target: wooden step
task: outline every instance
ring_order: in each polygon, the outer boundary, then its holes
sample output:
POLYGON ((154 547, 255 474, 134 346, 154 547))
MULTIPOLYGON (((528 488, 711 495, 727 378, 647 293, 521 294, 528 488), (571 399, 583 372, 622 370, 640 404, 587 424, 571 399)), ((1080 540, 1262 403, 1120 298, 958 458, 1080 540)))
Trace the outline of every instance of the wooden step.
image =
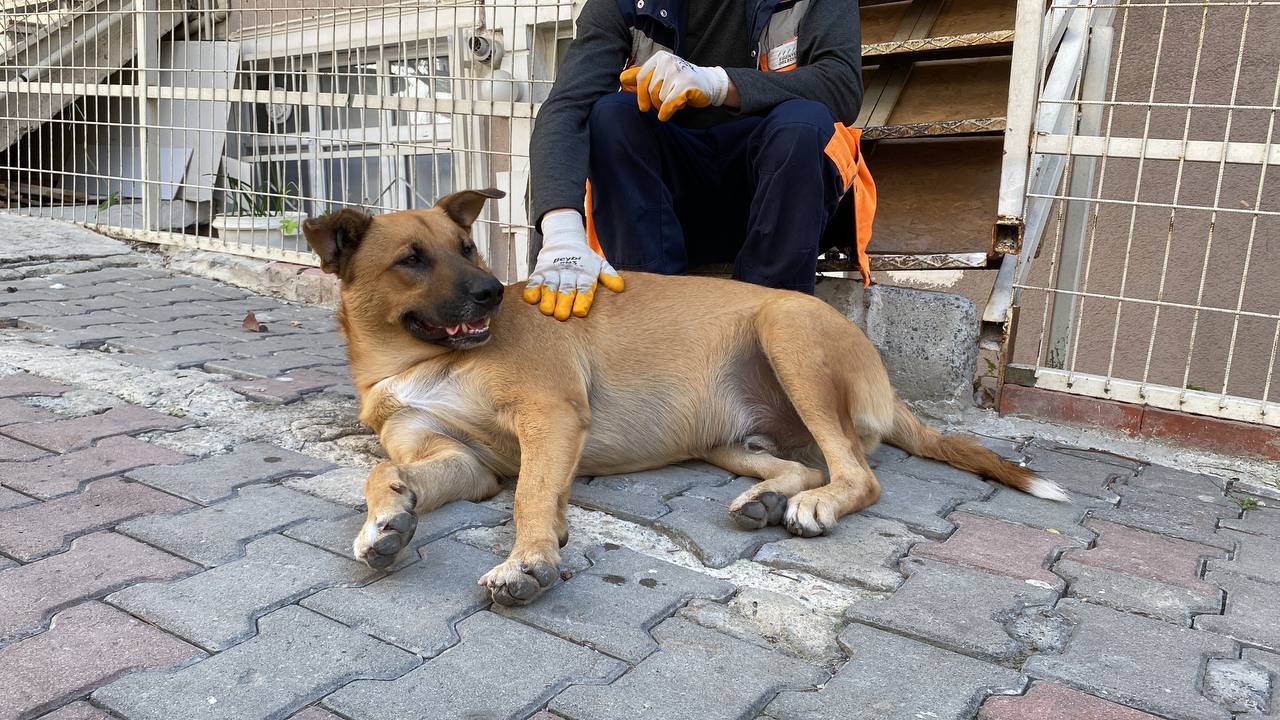
POLYGON ((902 40, 893 40, 862 45, 863 67, 876 66, 886 62, 928 60, 1005 55, 1011 53, 1014 34, 1012 30, 990 31, 902 40))

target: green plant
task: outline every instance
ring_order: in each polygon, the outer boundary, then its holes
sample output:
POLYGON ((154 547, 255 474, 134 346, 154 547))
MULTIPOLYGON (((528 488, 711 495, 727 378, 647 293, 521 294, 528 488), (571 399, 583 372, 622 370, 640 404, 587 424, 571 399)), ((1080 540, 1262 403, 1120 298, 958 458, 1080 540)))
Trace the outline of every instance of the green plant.
POLYGON ((1261 506, 1258 500, 1249 496, 1230 496, 1230 499, 1238 505, 1242 511, 1247 511, 1254 510, 1261 506))
MULTIPOLYGON (((299 194, 299 187, 293 181, 284 181, 279 166, 273 165, 269 167, 267 180, 256 187, 233 177, 226 177, 227 197, 233 207, 233 214, 239 216, 251 216, 260 217, 281 215, 285 212, 287 203, 299 194)), ((291 234, 297 232, 297 223, 293 220, 293 227, 284 231, 291 234)))
POLYGON ((121 197, 119 191, 111 191, 107 196, 107 197, 100 201, 96 209, 96 213, 99 214, 117 205, 121 204, 121 197))
POLYGON ((1185 389, 1195 391, 1206 392, 1210 392, 1207 388, 1197 385, 1191 383, 1185 384, 1185 389))

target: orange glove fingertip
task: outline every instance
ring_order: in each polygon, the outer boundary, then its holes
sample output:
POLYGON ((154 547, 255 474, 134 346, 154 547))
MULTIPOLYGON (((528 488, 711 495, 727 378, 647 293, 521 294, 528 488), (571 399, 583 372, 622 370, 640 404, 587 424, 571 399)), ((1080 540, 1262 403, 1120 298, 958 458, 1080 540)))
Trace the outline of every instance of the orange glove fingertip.
POLYGON ((599 279, 600 283, 610 290, 616 293, 620 293, 624 291, 625 287, 625 283, 623 279, 620 275, 614 275, 602 274, 599 279))
POLYGON ((557 293, 543 288, 539 309, 542 314, 546 316, 553 316, 557 301, 557 293))
POLYGON ((555 319, 562 321, 568 320, 571 315, 574 304, 576 294, 576 290, 569 290, 571 291, 559 293, 554 312, 555 319))
POLYGON ((575 317, 583 318, 587 316, 593 303, 596 290, 596 286, 594 283, 588 291, 578 293, 573 306, 572 312, 575 317))
POLYGON ((541 286, 526 286, 522 294, 522 299, 527 303, 533 305, 539 304, 541 296, 541 286))

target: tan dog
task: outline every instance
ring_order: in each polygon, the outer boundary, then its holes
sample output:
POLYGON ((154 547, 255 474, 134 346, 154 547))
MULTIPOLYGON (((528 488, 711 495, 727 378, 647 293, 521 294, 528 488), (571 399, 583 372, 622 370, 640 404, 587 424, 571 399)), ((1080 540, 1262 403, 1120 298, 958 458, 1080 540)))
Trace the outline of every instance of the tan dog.
POLYGON ((368 519, 354 543, 355 556, 376 568, 387 568, 412 536, 419 514, 459 499, 482 500, 498 493, 500 477, 518 476, 514 508, 516 539, 510 557, 480 579, 500 604, 526 604, 558 576, 559 549, 567 539, 566 508, 574 476, 636 472, 696 458, 762 481, 733 501, 728 510, 747 529, 782 523, 794 534, 810 537, 830 531, 839 517, 876 503, 881 490, 865 456, 883 440, 916 455, 937 459, 1042 497, 1067 499, 1062 490, 965 437, 945 436, 919 422, 892 389, 878 353, 858 328, 815 297, 724 280, 628 273, 625 293, 601 299, 588 318, 557 323, 520 300, 521 285, 505 288, 493 277, 470 239, 470 227, 495 190, 458 192, 441 199, 434 208, 371 217, 350 209, 304 223, 305 236, 327 271, 341 277, 340 325, 348 343, 352 376, 360 398, 360 418, 377 432, 390 460, 374 467, 366 484, 368 519), (827 466, 827 474, 795 460, 816 446, 827 466))

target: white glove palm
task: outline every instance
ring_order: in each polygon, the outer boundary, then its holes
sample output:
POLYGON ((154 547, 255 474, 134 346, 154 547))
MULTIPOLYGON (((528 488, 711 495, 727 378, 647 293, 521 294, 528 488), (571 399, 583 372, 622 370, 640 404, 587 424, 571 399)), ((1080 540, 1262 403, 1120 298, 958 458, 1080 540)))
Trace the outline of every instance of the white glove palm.
POLYGON ((724 103, 729 91, 729 77, 722 67, 699 67, 667 51, 659 51, 638 68, 629 68, 621 77, 623 88, 635 85, 639 109, 644 113, 658 106, 658 120, 666 122, 680 109, 686 106, 696 107, 719 106, 724 103))
POLYGON ((624 288, 623 280, 612 266, 589 246, 581 217, 575 210, 557 210, 545 214, 541 224, 544 241, 531 275, 522 296, 526 302, 538 305, 541 312, 562 321, 567 320, 570 316, 585 317, 590 310, 598 283, 615 292, 622 292, 624 288))

